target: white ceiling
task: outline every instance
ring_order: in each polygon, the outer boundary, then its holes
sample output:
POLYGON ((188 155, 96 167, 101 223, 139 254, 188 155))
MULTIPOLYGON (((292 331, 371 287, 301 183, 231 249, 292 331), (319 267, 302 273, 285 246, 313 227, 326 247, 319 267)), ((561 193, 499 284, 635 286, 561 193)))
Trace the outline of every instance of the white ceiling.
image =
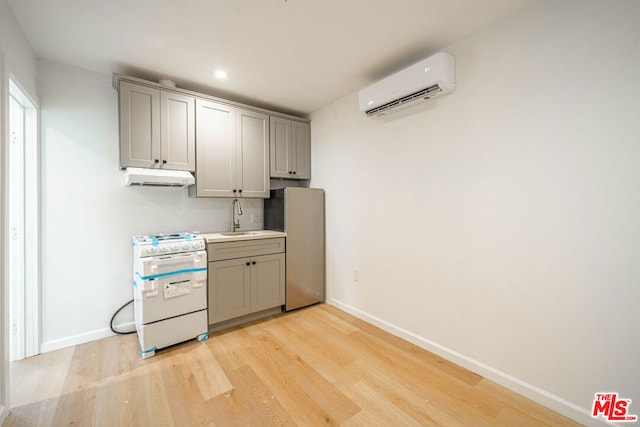
POLYGON ((90 70, 108 73, 117 72, 154 80, 172 79, 181 87, 295 114, 307 114, 382 77, 421 59, 448 45, 543 0, 108 0, 8 0, 37 56, 90 70), (219 68, 228 71, 227 80, 214 79, 213 72, 219 68))

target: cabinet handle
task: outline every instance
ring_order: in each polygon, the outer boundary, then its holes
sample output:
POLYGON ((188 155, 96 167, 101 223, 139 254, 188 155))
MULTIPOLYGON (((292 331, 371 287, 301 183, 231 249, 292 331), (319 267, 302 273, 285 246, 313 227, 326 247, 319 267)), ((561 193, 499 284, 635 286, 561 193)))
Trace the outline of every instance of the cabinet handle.
POLYGON ((233 193, 236 193, 238 191, 235 189, 233 189, 233 193))
POLYGON ((252 264, 255 265, 256 263, 256 261, 253 261, 252 264))
POLYGON ((246 262, 246 265, 249 266, 250 264, 250 262, 246 262))
POLYGON ((242 193, 242 189, 238 190, 240 192, 238 193, 242 193))
POLYGON ((156 163, 159 163, 159 159, 155 159, 154 162, 154 163, 158 164, 156 163))
POLYGON ((296 172, 296 171, 294 171, 293 173, 295 176, 296 172))
POLYGON ((162 163, 165 164, 167 163, 167 160, 163 160, 162 163))

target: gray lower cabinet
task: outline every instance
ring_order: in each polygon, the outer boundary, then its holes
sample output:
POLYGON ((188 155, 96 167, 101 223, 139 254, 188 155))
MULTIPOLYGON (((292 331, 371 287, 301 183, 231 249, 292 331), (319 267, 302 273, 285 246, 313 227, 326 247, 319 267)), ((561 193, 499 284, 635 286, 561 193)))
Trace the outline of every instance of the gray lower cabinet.
POLYGON ((280 238, 217 243, 208 244, 208 256, 210 261, 208 265, 208 298, 209 324, 214 324, 283 305, 285 301, 285 264, 284 239, 280 238))
POLYGON ((250 258, 244 259, 236 259, 224 261, 210 262, 208 268, 208 300, 209 324, 214 324, 218 322, 231 319, 251 313, 251 268, 246 264, 250 262, 250 258))

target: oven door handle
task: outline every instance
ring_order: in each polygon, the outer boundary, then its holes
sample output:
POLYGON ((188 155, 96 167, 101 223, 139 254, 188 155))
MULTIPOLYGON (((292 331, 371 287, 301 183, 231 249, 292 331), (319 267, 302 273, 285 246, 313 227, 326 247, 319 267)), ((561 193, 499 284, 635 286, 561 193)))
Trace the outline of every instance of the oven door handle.
POLYGON ((206 261, 206 251, 199 251, 194 253, 189 253, 168 255, 160 257, 153 257, 149 258, 147 262, 157 265, 163 265, 175 263, 181 263, 192 259, 195 263, 201 261, 201 257, 205 256, 205 263, 206 261))
POLYGON ((202 268, 196 268, 180 270, 173 271, 151 275, 143 276, 138 272, 135 273, 140 279, 144 281, 148 280, 152 280, 164 277, 181 274, 192 273, 207 271, 207 266, 202 268))

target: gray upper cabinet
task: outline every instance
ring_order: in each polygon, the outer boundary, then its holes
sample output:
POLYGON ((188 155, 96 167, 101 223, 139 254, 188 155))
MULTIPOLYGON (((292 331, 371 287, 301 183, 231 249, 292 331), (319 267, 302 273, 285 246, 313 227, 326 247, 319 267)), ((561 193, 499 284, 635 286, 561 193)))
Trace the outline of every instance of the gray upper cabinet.
POLYGON ((303 179, 311 179, 311 155, 310 132, 310 123, 304 122, 292 121, 292 156, 295 160, 293 169, 294 173, 294 178, 303 179))
MULTIPOLYGON (((233 189, 237 190, 236 181, 236 146, 235 142, 236 136, 236 112, 235 108, 219 103, 198 99, 196 103, 196 135, 197 140, 196 151, 197 159, 195 192, 198 197, 226 197, 233 196, 233 189)), ((193 185, 189 189, 193 193, 193 185)))
POLYGON ((270 176, 278 178, 305 179, 311 179, 310 125, 306 122, 295 121, 272 116, 270 119, 270 176))
POLYGON ((238 109, 236 116, 238 165, 238 185, 243 197, 269 198, 269 115, 247 110, 238 109))
POLYGON ((195 189, 191 187, 191 194, 200 197, 242 197, 265 198, 269 196, 268 152, 269 121, 267 115, 260 113, 237 108, 224 104, 201 99, 196 99, 196 140, 197 160, 195 189))
POLYGON ((120 167, 155 167, 167 169, 195 171, 195 98, 181 94, 120 80, 119 87, 120 142, 120 167))
POLYGON ((161 161, 164 169, 195 171, 196 164, 195 155, 195 98, 172 92, 161 91, 161 104, 160 113, 161 121, 161 140, 160 145, 161 161))

